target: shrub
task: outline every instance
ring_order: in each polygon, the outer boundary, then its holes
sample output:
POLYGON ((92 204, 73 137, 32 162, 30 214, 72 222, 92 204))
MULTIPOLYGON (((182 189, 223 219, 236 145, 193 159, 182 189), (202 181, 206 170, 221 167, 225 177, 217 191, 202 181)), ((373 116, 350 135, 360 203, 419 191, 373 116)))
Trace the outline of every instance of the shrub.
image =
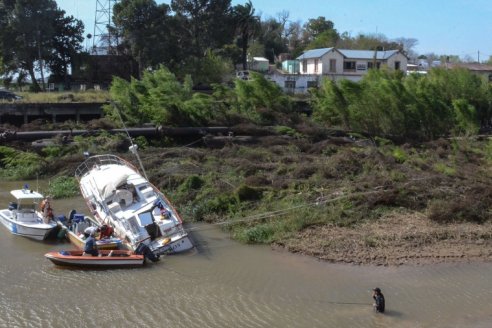
POLYGON ((245 185, 242 185, 236 190, 236 194, 239 200, 242 201, 253 201, 261 199, 262 195, 262 191, 261 190, 257 188, 253 188, 245 185))
POLYGON ((398 163, 403 163, 407 160, 408 156, 406 152, 402 149, 398 147, 397 147, 393 149, 392 154, 392 155, 398 163))
POLYGON ((29 152, 24 152, 8 147, 0 146, 0 161, 3 167, 0 173, 3 177, 14 180, 31 179, 36 177, 41 174, 46 164, 46 162, 37 154, 29 152))
POLYGON ((178 190, 180 192, 186 192, 193 189, 193 190, 200 189, 204 184, 205 183, 203 179, 198 176, 193 175, 193 176, 188 177, 181 185, 178 190))
POLYGON ((75 178, 66 176, 60 176, 55 178, 49 182, 48 190, 48 194, 55 198, 55 199, 60 198, 66 198, 76 196, 80 194, 80 192, 77 180, 75 178))
POLYGON ((269 243, 273 241, 273 237, 277 229, 270 223, 266 223, 262 224, 256 225, 255 226, 240 230, 236 233, 234 237, 243 242, 248 244, 255 243, 269 243))

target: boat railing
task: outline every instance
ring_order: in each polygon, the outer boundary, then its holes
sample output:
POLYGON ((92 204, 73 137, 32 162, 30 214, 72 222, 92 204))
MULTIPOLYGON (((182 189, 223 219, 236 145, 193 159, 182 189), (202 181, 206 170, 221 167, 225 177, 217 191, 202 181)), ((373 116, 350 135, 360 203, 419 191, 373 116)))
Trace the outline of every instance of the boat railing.
POLYGON ((122 165, 129 166, 136 170, 132 164, 121 158, 115 155, 108 154, 98 155, 92 156, 87 159, 75 169, 75 176, 78 180, 85 175, 90 171, 95 168, 99 166, 108 165, 122 165))

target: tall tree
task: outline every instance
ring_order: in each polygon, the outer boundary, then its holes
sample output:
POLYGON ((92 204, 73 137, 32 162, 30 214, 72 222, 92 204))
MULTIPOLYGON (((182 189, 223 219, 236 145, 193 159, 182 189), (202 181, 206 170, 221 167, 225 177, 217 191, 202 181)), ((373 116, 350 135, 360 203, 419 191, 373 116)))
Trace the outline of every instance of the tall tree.
POLYGON ((318 18, 314 19, 309 19, 307 23, 306 23, 304 27, 305 29, 305 37, 307 42, 313 41, 315 39, 321 34, 326 31, 335 29, 334 28, 334 24, 332 21, 328 20, 323 16, 319 16, 318 18))
POLYGON ((230 44, 233 38, 234 32, 230 27, 233 23, 231 0, 171 0, 171 7, 184 28, 186 35, 191 41, 191 47, 189 50, 193 55, 200 58, 205 56, 206 49, 218 49, 227 44, 230 44))
POLYGON ((261 32, 259 40, 264 46, 265 50, 264 55, 270 62, 274 62, 276 57, 281 53, 285 52, 288 50, 286 45, 287 41, 284 37, 284 33, 285 25, 281 20, 277 20, 273 18, 271 18, 261 22, 261 32))
MULTIPOLYGON (((50 62, 53 56, 57 51, 55 45, 63 36, 57 33, 67 33, 68 30, 58 29, 56 24, 62 24, 69 22, 61 19, 65 13, 58 8, 55 0, 3 0, 4 9, 1 21, 3 25, 0 31, 0 49, 4 49, 1 54, 2 60, 8 71, 28 72, 32 82, 34 90, 41 90, 36 78, 36 72, 40 73, 44 85, 44 62, 50 62)), ((68 24, 75 22, 72 18, 68 24)))
POLYGON ((114 6, 114 22, 119 35, 123 37, 122 47, 128 50, 129 54, 137 61, 139 67, 138 71, 140 76, 145 69, 151 67, 156 67, 163 62, 168 65, 172 57, 170 40, 171 34, 169 31, 171 17, 169 15, 170 11, 170 7, 166 4, 157 5, 154 0, 123 0, 114 6))
POLYGON ((82 48, 84 26, 82 21, 76 19, 72 16, 65 16, 65 11, 58 11, 54 24, 55 32, 53 38, 53 43, 52 54, 47 63, 52 75, 64 80, 67 87, 69 83, 69 67, 73 59, 82 48))
POLYGON ((260 21, 259 17, 255 15, 255 10, 250 0, 244 5, 236 5, 234 8, 234 16, 237 26, 237 33, 239 37, 238 42, 242 50, 241 58, 242 58, 243 69, 246 70, 248 66, 247 63, 247 56, 249 43, 252 38, 256 35, 259 29, 259 25, 260 21))
POLYGON ((340 38, 339 34, 334 27, 334 23, 322 16, 317 17, 319 18, 313 19, 309 19, 307 23, 304 26, 304 31, 303 40, 305 44, 306 48, 311 49, 319 48, 332 47, 336 46, 340 38))
POLYGON ((384 34, 360 34, 355 37, 351 37, 348 33, 343 33, 338 43, 339 48, 355 49, 364 50, 393 50, 397 49, 402 50, 401 45, 397 42, 389 40, 384 34))

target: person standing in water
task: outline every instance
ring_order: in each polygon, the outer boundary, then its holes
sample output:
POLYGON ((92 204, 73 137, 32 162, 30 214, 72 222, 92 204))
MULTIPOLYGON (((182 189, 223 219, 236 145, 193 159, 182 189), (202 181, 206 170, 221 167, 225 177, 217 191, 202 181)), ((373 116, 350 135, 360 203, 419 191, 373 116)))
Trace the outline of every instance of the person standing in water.
POLYGON ((380 288, 374 288, 373 291, 373 296, 374 302, 373 307, 376 312, 380 313, 384 313, 385 311, 385 299, 383 294, 382 293, 380 288))

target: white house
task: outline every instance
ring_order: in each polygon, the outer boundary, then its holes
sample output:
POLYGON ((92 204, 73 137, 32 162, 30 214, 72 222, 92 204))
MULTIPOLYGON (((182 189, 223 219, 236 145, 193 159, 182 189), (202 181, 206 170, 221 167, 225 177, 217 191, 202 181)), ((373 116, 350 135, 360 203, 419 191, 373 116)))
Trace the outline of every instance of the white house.
POLYGON ((405 54, 398 50, 377 51, 365 50, 353 50, 330 48, 320 48, 306 51, 296 59, 300 62, 298 74, 276 74, 272 79, 278 83, 281 87, 297 92, 303 92, 310 87, 317 86, 319 82, 322 78, 329 78, 333 80, 348 79, 354 81, 360 81, 370 68, 379 68, 385 66, 390 69, 399 70, 406 74, 408 59, 405 54))
POLYGON ((315 49, 306 51, 296 59, 300 61, 300 74, 328 75, 336 79, 343 78, 358 81, 371 68, 378 68, 385 66, 390 69, 401 70, 406 73, 408 58, 399 50, 376 51, 366 50, 353 50, 330 48, 324 48, 320 49, 315 49))

